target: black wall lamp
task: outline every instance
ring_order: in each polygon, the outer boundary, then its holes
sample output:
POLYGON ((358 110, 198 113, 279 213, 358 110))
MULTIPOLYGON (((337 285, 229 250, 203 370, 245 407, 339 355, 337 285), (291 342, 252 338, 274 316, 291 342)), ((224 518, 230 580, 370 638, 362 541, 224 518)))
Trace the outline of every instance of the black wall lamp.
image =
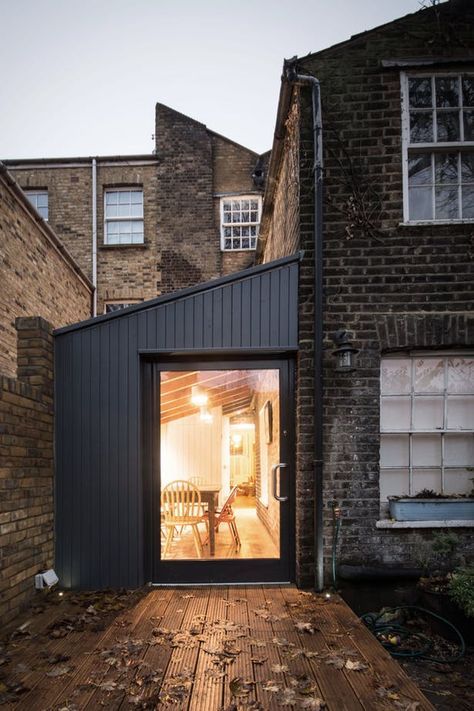
POLYGON ((350 372, 355 370, 355 357, 359 350, 353 346, 349 332, 343 329, 339 329, 333 336, 333 341, 337 348, 332 352, 337 360, 336 371, 341 372, 350 372))

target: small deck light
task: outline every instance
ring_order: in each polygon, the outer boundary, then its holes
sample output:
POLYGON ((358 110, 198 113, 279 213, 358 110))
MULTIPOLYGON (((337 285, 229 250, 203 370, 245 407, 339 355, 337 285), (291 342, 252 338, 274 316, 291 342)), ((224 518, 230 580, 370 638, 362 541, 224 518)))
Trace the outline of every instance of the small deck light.
POLYGON ((334 335, 333 340, 337 347, 333 352, 333 354, 337 359, 336 371, 341 372, 350 372, 355 370, 354 357, 360 351, 354 347, 352 342, 349 337, 349 332, 343 329, 339 329, 334 335))

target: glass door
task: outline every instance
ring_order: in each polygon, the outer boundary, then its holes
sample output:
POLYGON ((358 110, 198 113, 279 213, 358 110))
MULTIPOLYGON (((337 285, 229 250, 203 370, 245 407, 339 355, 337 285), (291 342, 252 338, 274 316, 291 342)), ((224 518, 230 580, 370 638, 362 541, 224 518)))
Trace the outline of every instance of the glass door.
POLYGON ((289 363, 285 361, 247 363, 172 363, 155 365, 155 440, 153 444, 155 489, 153 521, 159 522, 159 532, 155 531, 154 582, 221 582, 286 581, 291 579, 292 544, 289 533, 293 497, 289 456, 291 450, 289 397, 289 363))

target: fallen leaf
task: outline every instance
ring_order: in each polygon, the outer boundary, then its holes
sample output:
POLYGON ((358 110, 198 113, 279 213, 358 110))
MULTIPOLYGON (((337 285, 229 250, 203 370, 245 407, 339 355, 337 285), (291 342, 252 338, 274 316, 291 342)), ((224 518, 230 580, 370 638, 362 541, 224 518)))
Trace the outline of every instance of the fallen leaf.
POLYGON ((356 671, 360 671, 364 670, 368 668, 368 665, 362 662, 358 661, 353 661, 349 659, 345 661, 345 668, 349 670, 356 671))
POLYGON ((274 673, 285 673, 289 671, 289 669, 287 665, 275 664, 271 666, 271 671, 274 673))
POLYGON ((314 626, 309 622, 304 622, 300 621, 302 622, 297 622, 296 621, 295 626, 299 633, 300 632, 305 632, 310 634, 314 634, 315 630, 314 626))
POLYGON ((46 676, 51 677, 57 677, 62 676, 69 673, 72 669, 73 668, 65 665, 58 665, 50 671, 46 673, 46 676))
POLYGON ((326 706, 325 702, 321 698, 315 697, 310 697, 305 699, 301 703, 301 708, 306 709, 313 709, 314 711, 318 711, 326 706))
POLYGON ((268 692, 275 693, 281 690, 279 686, 276 682, 272 681, 266 681, 262 687, 263 690, 268 692))

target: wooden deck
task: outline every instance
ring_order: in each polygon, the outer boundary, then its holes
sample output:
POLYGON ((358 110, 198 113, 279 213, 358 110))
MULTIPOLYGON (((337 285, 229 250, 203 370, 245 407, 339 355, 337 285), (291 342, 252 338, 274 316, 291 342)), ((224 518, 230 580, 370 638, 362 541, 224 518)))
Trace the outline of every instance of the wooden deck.
POLYGON ((141 597, 134 605, 103 625, 97 604, 71 611, 71 602, 47 607, 36 615, 28 614, 18 621, 30 623, 15 633, 5 645, 0 658, 0 684, 5 708, 30 711, 96 709, 149 709, 169 707, 181 711, 239 711, 243 709, 327 709, 331 711, 386 710, 422 711, 434 708, 400 667, 378 643, 337 595, 330 598, 299 591, 293 587, 248 587, 176 588, 156 588, 141 597))

